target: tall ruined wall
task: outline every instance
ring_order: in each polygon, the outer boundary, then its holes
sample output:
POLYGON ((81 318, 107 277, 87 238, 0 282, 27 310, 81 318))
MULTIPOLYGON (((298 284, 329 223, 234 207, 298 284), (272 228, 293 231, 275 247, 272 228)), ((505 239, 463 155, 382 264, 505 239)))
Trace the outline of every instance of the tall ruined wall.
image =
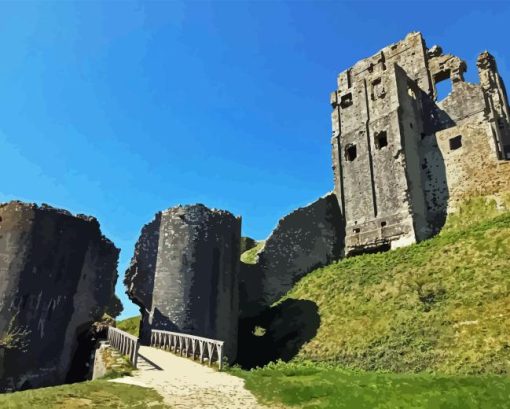
POLYGON ((264 247, 258 254, 258 262, 254 265, 243 264, 241 270, 241 309, 243 317, 255 315, 275 302, 288 292, 297 281, 316 268, 326 265, 340 258, 343 247, 343 229, 340 210, 335 193, 331 193, 306 206, 298 209, 281 219, 275 229, 267 240, 264 247))
POLYGON ((453 81, 452 92, 437 105, 448 117, 451 121, 447 126, 442 126, 436 131, 435 136, 445 164, 449 197, 448 206, 449 211, 455 210, 458 204, 469 197, 487 195, 506 191, 510 191, 510 163, 507 159, 510 153, 510 133, 508 107, 504 85, 498 73, 494 59, 489 53, 485 52, 478 57, 477 63, 481 84, 473 84, 461 81, 453 81))
POLYGON ((238 293, 238 284, 240 256, 240 238, 241 220, 228 212, 219 210, 209 209, 202 205, 195 205, 172 208, 158 213, 154 221, 145 226, 135 249, 135 253, 125 279, 129 297, 141 307, 142 318, 141 329, 141 341, 148 344, 151 329, 159 329, 187 333, 226 341, 226 355, 231 361, 235 358, 237 349, 238 293))
POLYGON ((152 303, 154 284, 158 253, 161 218, 161 211, 155 215, 154 220, 143 226, 140 236, 135 246, 135 250, 128 270, 126 271, 124 283, 126 287, 126 292, 132 301, 141 308, 142 316, 140 336, 146 343, 150 336, 150 327, 148 321, 148 316, 152 310, 152 303))
POLYGON ((493 57, 487 51, 480 54, 477 63, 481 84, 471 84, 464 81, 465 62, 455 56, 443 53, 439 46, 427 48, 420 33, 411 33, 404 40, 384 48, 373 56, 359 62, 338 76, 338 90, 331 94, 333 135, 332 139, 335 186, 346 227, 345 253, 349 254, 405 245, 424 239, 438 232, 444 223, 448 210, 452 210, 459 201, 477 192, 482 194, 508 188, 505 158, 510 159, 510 117, 506 91, 493 57), (453 91, 444 100, 437 102, 437 83, 450 80, 453 91))
POLYGON ((387 47, 374 56, 358 63, 352 68, 339 75, 338 90, 331 95, 333 135, 333 162, 336 192, 341 202, 346 224, 346 253, 351 254, 369 249, 386 248, 413 243, 422 235, 426 235, 425 216, 418 223, 413 216, 417 208, 425 208, 423 191, 419 185, 419 170, 411 167, 417 167, 418 148, 416 136, 419 132, 415 114, 417 108, 415 98, 408 94, 409 83, 419 82, 424 88, 431 89, 426 66, 426 51, 420 35, 410 35, 403 42, 387 47), (418 174, 417 183, 409 183, 409 173, 418 174))
POLYGON ((99 320, 113 302, 119 250, 101 234, 97 220, 83 215, 73 216, 68 212, 45 206, 15 202, 0 205, 0 340, 11 340, 10 345, 0 346, 0 391, 49 386, 63 383, 68 379, 76 379, 76 375, 70 372, 82 370, 93 351, 79 343, 87 334, 93 322, 99 320), (9 335, 15 335, 14 340, 9 335))

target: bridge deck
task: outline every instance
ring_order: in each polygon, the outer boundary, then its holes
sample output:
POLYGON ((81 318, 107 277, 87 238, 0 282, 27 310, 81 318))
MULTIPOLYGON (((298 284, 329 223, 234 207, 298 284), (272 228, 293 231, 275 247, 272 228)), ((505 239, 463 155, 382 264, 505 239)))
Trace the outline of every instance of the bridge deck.
POLYGON ((139 352, 138 370, 134 372, 134 376, 115 379, 111 381, 155 388, 164 397, 165 401, 170 407, 178 409, 197 409, 201 408, 222 409, 267 409, 267 407, 258 403, 253 395, 244 388, 244 381, 239 378, 200 364, 189 359, 177 356, 169 352, 141 345, 139 352))

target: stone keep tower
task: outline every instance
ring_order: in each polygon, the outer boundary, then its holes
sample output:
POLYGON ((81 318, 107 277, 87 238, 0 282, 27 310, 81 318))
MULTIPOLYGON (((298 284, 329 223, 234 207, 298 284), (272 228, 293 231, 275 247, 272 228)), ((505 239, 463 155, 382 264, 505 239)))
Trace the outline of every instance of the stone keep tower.
POLYGON ((470 189, 471 184, 479 183, 473 175, 474 168, 480 171, 497 165, 510 157, 509 109, 505 90, 493 57, 485 51, 478 58, 480 85, 464 82, 465 63, 457 57, 443 54, 438 45, 428 49, 420 33, 411 33, 404 40, 383 49, 373 56, 359 62, 338 76, 338 89, 331 94, 333 165, 336 192, 346 226, 345 253, 349 254, 403 246, 425 239, 438 231, 444 223, 448 207, 470 189), (452 81, 452 93, 438 103, 436 84, 442 81, 452 81))

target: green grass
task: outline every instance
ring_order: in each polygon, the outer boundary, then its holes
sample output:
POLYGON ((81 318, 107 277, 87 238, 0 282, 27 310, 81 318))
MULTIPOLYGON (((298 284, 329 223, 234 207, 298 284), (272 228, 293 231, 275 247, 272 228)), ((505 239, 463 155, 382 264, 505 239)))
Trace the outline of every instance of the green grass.
POLYGON ((440 235, 422 243, 393 251, 350 258, 315 271, 300 281, 287 296, 291 298, 310 300, 318 304, 321 322, 317 336, 302 349, 299 356, 306 359, 335 362, 341 366, 366 370, 386 370, 400 372, 433 371, 448 373, 487 373, 508 374, 510 370, 510 271, 509 267, 510 241, 510 213, 495 215, 488 211, 489 217, 459 223, 456 215, 440 235))
POLYGON ((289 298, 310 300, 316 303, 319 309, 321 324, 316 337, 302 347, 297 359, 332 362, 345 368, 399 372, 437 372, 447 374, 510 374, 510 212, 497 212, 496 203, 477 199, 470 202, 448 220, 446 228, 436 237, 418 244, 388 252, 349 258, 312 272, 298 283, 288 294, 289 298))
POLYGON ((278 363, 269 365, 263 368, 250 371, 231 369, 233 374, 243 377, 246 381, 246 387, 270 407, 276 404, 307 409, 438 409, 503 409, 509 407, 510 397, 510 378, 501 376, 450 376, 444 375, 371 373, 341 369, 310 363, 278 363))
POLYGON ((443 231, 437 236, 419 244, 388 252, 349 258, 317 270, 304 277, 284 298, 310 300, 318 306, 321 323, 316 336, 303 346, 294 361, 275 363, 250 371, 231 368, 230 372, 245 379, 246 385, 258 398, 272 406, 298 407, 305 409, 392 409, 396 408, 431 409, 501 409, 510 407, 510 199, 508 195, 496 199, 474 198, 465 203, 457 212, 449 217, 443 231))
POLYGON ((116 325, 118 329, 129 333, 137 337, 139 336, 139 328, 141 317, 139 316, 134 316, 136 317, 132 317, 119 321, 117 321, 116 325))
POLYGON ((110 382, 103 380, 93 381, 53 387, 30 390, 0 395, 0 408, 5 409, 23 409, 27 408, 48 409, 74 409, 83 408, 106 409, 115 408, 119 409, 124 408, 144 409, 149 407, 153 409, 161 409, 166 408, 160 395, 153 390, 132 385, 127 385, 110 382))
POLYGON ((256 246, 249 250, 241 254, 241 261, 247 264, 256 264, 257 260, 257 254, 264 246, 265 245, 265 241, 259 241, 256 246))
POLYGON ((128 357, 122 355, 121 356, 119 352, 115 351, 111 348, 105 348, 107 349, 100 350, 95 353, 102 353, 102 361, 106 369, 106 374, 100 378, 103 379, 113 379, 131 375, 134 368, 128 358, 128 357))

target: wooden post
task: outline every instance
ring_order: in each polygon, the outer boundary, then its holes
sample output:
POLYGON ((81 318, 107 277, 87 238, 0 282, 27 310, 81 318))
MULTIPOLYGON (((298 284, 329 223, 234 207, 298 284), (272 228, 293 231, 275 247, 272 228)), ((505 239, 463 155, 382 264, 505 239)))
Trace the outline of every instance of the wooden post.
POLYGON ((136 341, 134 354, 133 361, 133 365, 136 369, 137 368, 138 356, 139 345, 139 341, 136 341))
POLYGON ((213 352, 212 349, 212 345, 209 341, 207 344, 208 354, 208 365, 211 366, 213 352))
POLYGON ((217 347, 219 363, 219 370, 222 370, 222 345, 218 345, 217 347))

